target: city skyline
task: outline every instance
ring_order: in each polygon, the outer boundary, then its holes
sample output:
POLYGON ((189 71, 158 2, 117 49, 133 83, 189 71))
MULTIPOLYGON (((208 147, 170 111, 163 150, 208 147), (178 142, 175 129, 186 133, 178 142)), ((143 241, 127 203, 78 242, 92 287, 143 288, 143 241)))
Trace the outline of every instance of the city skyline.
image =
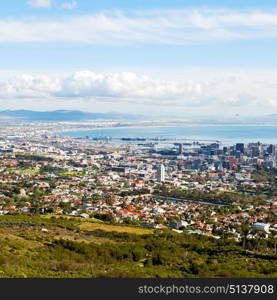
POLYGON ((262 115, 271 114, 276 111, 277 101, 276 63, 273 59, 277 48, 277 7, 274 1, 263 3, 256 1, 223 1, 158 1, 103 1, 99 3, 92 3, 82 0, 77 1, 57 0, 18 0, 11 3, 2 3, 0 17, 0 53, 2 58, 2 67, 0 71, 0 102, 2 109, 29 109, 36 110, 75 109, 92 112, 111 112, 137 113, 158 116, 167 114, 188 117, 198 115, 215 115, 219 110, 221 115, 231 116, 262 115))

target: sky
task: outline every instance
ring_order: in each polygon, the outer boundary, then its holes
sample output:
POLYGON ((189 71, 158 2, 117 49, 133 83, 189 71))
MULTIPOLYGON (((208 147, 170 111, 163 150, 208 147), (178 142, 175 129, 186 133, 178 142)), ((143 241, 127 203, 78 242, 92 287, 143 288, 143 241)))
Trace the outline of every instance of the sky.
POLYGON ((36 110, 75 109, 93 112, 120 112, 158 116, 174 115, 185 118, 210 115, 229 116, 264 115, 277 113, 277 4, 276 0, 139 0, 105 0, 99 1, 77 0, 15 0, 0 2, 0 110, 9 109, 29 109, 36 110))

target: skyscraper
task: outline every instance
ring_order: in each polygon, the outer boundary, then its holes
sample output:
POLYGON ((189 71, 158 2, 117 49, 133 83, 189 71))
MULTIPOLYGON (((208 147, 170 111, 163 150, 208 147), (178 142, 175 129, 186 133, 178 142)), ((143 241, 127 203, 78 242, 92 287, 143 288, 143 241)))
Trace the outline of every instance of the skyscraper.
POLYGON ((251 147, 252 157, 259 157, 260 155, 260 151, 259 146, 255 145, 254 145, 251 147))
POLYGON ((165 180, 165 166, 162 164, 158 166, 157 173, 157 181, 162 182, 166 181, 165 180))
POLYGON ((244 146, 244 144, 242 143, 237 143, 236 146, 236 150, 242 152, 240 153, 244 154, 244 149, 245 151, 244 146))
POLYGON ((268 148, 268 153, 271 155, 275 155, 276 153, 276 149, 275 145, 270 144, 268 148))
POLYGON ((178 153, 181 154, 183 153, 183 144, 180 143, 178 146, 178 153))

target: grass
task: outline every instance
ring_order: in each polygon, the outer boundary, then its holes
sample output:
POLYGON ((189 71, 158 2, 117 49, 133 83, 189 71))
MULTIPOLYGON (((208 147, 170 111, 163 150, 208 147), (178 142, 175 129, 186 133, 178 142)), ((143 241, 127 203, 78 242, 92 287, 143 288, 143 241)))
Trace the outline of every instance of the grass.
POLYGON ((8 168, 3 171, 13 173, 18 172, 22 175, 34 175, 39 174, 40 170, 28 169, 12 168, 8 168))
POLYGON ((15 230, 9 229, 7 230, 0 230, 0 239, 5 241, 6 246, 9 246, 9 244, 17 245, 22 247, 26 250, 27 249, 34 249, 34 248, 42 246, 42 245, 43 244, 38 241, 30 240, 24 236, 21 236, 22 234, 19 229, 15 230))
POLYGON ((41 215, 41 218, 48 219, 54 219, 52 218, 59 219, 68 220, 81 222, 98 223, 103 223, 103 221, 95 218, 88 218, 90 219, 85 218, 70 216, 62 215, 58 215, 50 214, 48 215, 41 215))
POLYGON ((80 229, 88 231, 101 230, 109 232, 113 232, 126 233, 142 235, 147 234, 152 234, 153 232, 153 230, 136 227, 126 226, 112 225, 97 223, 86 222, 82 222, 79 226, 80 229))
POLYGON ((59 175, 62 176, 85 176, 87 175, 83 172, 77 171, 59 171, 59 175))
POLYGON ((156 278, 160 277, 169 278, 178 277, 182 278, 187 277, 252 277, 256 278, 265 277, 276 278, 276 256, 247 253, 235 243, 231 242, 223 245, 220 241, 201 236, 183 235, 167 232, 161 232, 154 235, 153 230, 124 225, 111 225, 104 223, 96 223, 89 219, 83 219, 72 217, 54 216, 46 216, 6 215, 0 217, 0 278, 86 278, 107 277, 156 278))
POLYGON ((17 171, 19 171, 21 175, 34 175, 39 174, 40 170, 27 169, 21 170, 21 169, 17 171))
MULTIPOLYGON (((33 249, 37 247, 42 246, 46 242, 51 243, 55 240, 61 240, 59 239, 69 240, 77 242, 93 243, 100 244, 110 242, 114 242, 109 239, 104 237, 98 237, 91 235, 86 231, 78 232, 55 226, 55 223, 41 224, 35 227, 24 227, 24 229, 16 224, 8 226, 4 226, 0 224, 0 242, 5 241, 6 246, 10 244, 16 244, 21 246, 26 249, 33 249), (42 231, 42 227, 48 230, 46 231, 42 231)), ((79 223, 80 222, 76 222, 76 229, 79 223)), ((51 218, 43 218, 51 221, 51 218)), ((33 219, 32 217, 29 218, 33 219)))

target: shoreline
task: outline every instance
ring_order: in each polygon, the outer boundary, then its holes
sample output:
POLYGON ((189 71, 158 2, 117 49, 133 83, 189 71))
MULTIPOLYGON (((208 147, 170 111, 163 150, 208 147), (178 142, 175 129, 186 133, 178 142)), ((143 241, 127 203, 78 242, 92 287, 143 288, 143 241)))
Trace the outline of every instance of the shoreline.
MULTIPOLYGON (((273 132, 271 137, 265 137, 261 132, 259 133, 260 137, 247 137, 247 132, 245 133, 245 137, 228 137, 228 134, 233 133, 230 130, 226 132, 227 136, 226 137, 224 132, 215 133, 215 136, 210 136, 214 133, 208 132, 207 135, 201 135, 201 130, 197 133, 183 133, 178 132, 175 134, 171 132, 167 133, 157 132, 151 133, 151 129, 162 128, 178 129, 182 128, 186 129, 191 127, 196 128, 206 128, 207 126, 200 125, 178 126, 157 125, 155 126, 138 126, 108 127, 107 126, 99 128, 76 128, 60 130, 55 131, 55 134, 60 137, 85 138, 83 137, 89 136, 91 142, 93 137, 111 137, 111 143, 114 140, 124 138, 144 138, 148 139, 148 142, 155 138, 168 139, 167 141, 157 140, 160 143, 167 142, 172 143, 180 141, 203 141, 207 142, 207 141, 223 143, 227 143, 227 144, 239 142, 248 143, 254 143, 259 141, 265 144, 277 144, 277 138, 274 137, 275 127, 277 133, 277 125, 228 125, 222 126, 225 128, 230 128, 235 127, 239 129, 241 128, 254 127, 264 128, 266 130, 270 126, 273 132), (135 129, 142 129, 142 132, 137 133, 127 132, 135 129), (112 131, 109 133, 98 134, 102 131, 112 131), (115 132, 116 130, 120 131, 115 136, 112 132, 115 132), (146 132, 149 130, 150 134, 146 132)), ((209 127, 219 128, 222 125, 211 125, 210 123, 209 127)))
POLYGON ((83 128, 77 127, 79 128, 64 129, 58 130, 58 132, 66 132, 85 131, 89 131, 106 130, 127 129, 135 129, 156 128, 167 128, 198 127, 249 127, 256 127, 254 126, 261 127, 277 127, 277 124, 206 124, 202 124, 196 123, 194 124, 183 124, 177 125, 173 124, 165 125, 153 125, 145 126, 147 125, 137 126, 119 126, 115 127, 115 126, 111 127, 103 126, 105 127, 89 128, 83 128))

